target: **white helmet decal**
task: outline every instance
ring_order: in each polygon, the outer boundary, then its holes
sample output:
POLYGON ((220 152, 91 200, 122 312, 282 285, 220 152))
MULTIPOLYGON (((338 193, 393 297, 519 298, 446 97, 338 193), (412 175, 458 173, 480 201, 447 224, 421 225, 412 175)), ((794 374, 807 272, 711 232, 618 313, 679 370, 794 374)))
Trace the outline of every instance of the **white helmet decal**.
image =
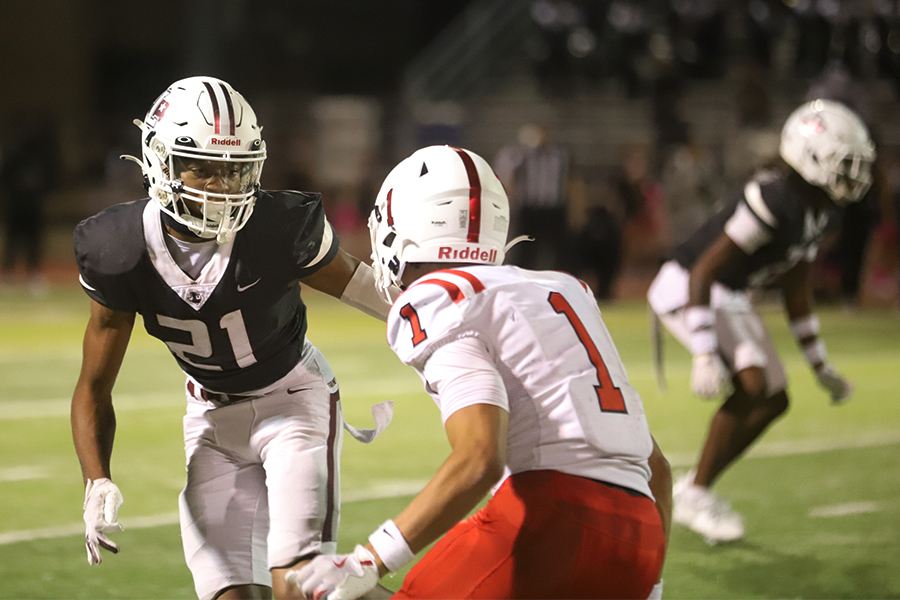
POLYGON ((781 157, 808 182, 825 190, 835 203, 841 205, 858 201, 866 194, 872 182, 871 167, 876 155, 875 147, 861 118, 843 104, 831 100, 819 99, 804 104, 792 113, 782 129, 780 151, 781 157))
POLYGON ((173 83, 153 104, 143 121, 134 121, 141 130, 142 160, 131 157, 125 157, 141 165, 148 194, 159 203, 162 210, 199 237, 216 239, 220 243, 226 243, 250 218, 259 188, 259 183, 266 152, 255 114, 245 99, 226 82, 210 77, 191 77, 173 83), (206 161, 221 168, 229 167, 234 171, 238 189, 230 193, 220 193, 186 187, 176 171, 176 159, 206 161))
POLYGON ((419 150, 398 164, 385 179, 368 222, 370 232, 376 284, 387 297, 387 288, 392 284, 399 285, 407 264, 436 262, 486 264, 501 264, 504 258, 509 222, 509 203, 501 183, 485 160, 471 151, 447 146, 431 146, 419 150))

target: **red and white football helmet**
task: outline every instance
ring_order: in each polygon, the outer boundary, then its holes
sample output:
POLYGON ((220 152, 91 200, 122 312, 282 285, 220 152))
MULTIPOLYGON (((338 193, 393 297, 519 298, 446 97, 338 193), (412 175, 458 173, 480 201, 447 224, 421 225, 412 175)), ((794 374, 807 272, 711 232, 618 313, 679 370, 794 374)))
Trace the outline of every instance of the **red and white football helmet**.
POLYGON ((781 157, 808 182, 825 190, 836 204, 841 205, 859 201, 868 190, 872 182, 871 168, 876 156, 875 146, 863 121, 857 114, 839 102, 822 99, 817 99, 802 105, 789 116, 782 130, 780 148, 781 157))
POLYGON ((375 206, 368 220, 376 285, 390 302, 387 290, 391 284, 399 285, 407 264, 440 262, 500 265, 504 261, 509 223, 509 201, 501 183, 487 162, 471 151, 449 146, 430 146, 417 151, 397 165, 386 178, 378 194, 375 206))
POLYGON ((266 155, 265 144, 254 112, 245 99, 226 82, 210 77, 198 76, 174 82, 153 104, 143 121, 134 120, 141 131, 142 160, 128 156, 123 157, 141 164, 146 189, 163 211, 201 238, 214 238, 220 243, 226 243, 250 218, 259 188, 259 182, 266 155), (239 190, 233 193, 218 193, 187 187, 178 177, 175 162, 179 158, 229 163, 239 174, 239 190), (198 209, 190 210, 185 200, 193 201, 198 209))

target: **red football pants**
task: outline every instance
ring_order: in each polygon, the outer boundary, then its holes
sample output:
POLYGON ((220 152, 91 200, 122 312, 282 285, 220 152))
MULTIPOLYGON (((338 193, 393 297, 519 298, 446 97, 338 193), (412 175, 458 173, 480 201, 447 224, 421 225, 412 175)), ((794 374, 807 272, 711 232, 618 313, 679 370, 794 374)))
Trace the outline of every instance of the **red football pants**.
POLYGON ((665 547, 661 519, 653 501, 591 480, 550 470, 518 473, 506 480, 486 507, 450 530, 409 572, 401 589, 393 598, 494 598, 584 598, 645 599, 658 580, 664 559, 665 547))

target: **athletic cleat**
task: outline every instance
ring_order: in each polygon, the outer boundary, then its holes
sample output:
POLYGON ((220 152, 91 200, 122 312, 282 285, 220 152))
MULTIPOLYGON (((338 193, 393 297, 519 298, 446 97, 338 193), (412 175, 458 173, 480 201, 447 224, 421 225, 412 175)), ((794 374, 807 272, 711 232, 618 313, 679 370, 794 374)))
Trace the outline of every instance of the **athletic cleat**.
POLYGON ((704 537, 709 545, 741 539, 745 533, 742 517, 730 507, 729 503, 706 488, 694 485, 694 472, 692 471, 677 479, 673 487, 673 520, 677 523, 685 526, 704 537))

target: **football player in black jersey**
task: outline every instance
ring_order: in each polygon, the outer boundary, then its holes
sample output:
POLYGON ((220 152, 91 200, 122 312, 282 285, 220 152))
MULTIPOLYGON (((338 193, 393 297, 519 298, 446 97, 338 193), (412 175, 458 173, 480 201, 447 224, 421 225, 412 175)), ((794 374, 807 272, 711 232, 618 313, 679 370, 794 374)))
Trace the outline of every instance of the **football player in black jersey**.
POLYGON ((860 200, 871 185, 875 147, 861 118, 842 104, 822 99, 806 103, 791 114, 781 131, 780 161, 754 175, 746 184, 741 194, 676 249, 672 260, 663 265, 647 294, 652 309, 669 331, 693 353, 692 389, 697 396, 712 398, 728 395, 714 417, 696 469, 675 481, 673 520, 703 535, 709 543, 737 540, 744 535, 743 519, 709 489, 714 482, 788 407, 785 373, 761 318, 753 310, 747 292, 754 289, 780 288, 792 332, 822 387, 828 392, 833 403, 840 404, 850 397, 853 387, 828 362, 824 345, 819 336, 819 321, 811 311, 810 267, 827 224, 843 206, 860 200))
POLYGON ((86 486, 84 513, 89 564, 101 562, 100 548, 119 552, 106 534, 120 530, 116 517, 123 498, 109 471, 116 423, 111 394, 138 312, 147 331, 167 345, 186 376, 187 413, 184 422, 188 480, 179 500, 185 555, 200 599, 288 597, 297 589, 284 583, 284 572, 320 553, 335 553, 338 522, 339 460, 343 422, 336 380, 322 354, 306 340, 306 308, 300 296, 299 281, 384 320, 390 307, 375 286, 371 267, 341 250, 316 193, 262 191, 258 183, 267 152, 252 108, 228 83, 209 77, 193 77, 173 83, 153 105, 140 126, 142 158, 126 157, 141 165, 149 198, 110 207, 78 224, 73 237, 82 286, 91 299, 91 315, 85 333, 81 373, 72 398, 72 431, 86 486))

